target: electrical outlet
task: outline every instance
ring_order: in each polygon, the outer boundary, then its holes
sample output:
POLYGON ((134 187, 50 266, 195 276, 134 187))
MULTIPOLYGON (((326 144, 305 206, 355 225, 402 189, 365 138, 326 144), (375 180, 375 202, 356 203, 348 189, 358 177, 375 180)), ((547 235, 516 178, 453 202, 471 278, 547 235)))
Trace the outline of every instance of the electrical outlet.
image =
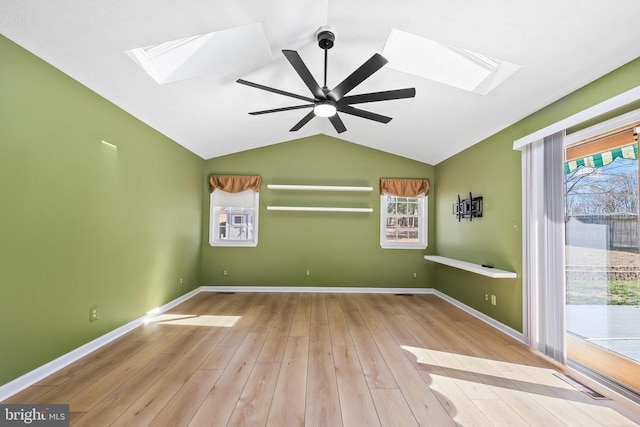
POLYGON ((96 306, 90 308, 90 314, 89 318, 90 322, 93 322, 98 320, 98 307, 96 306))
POLYGON ((495 295, 491 295, 491 304, 495 306, 496 305, 497 305, 496 295, 495 297, 495 295))
POLYGON ((228 274, 227 270, 224 270, 223 273, 224 276, 227 276, 228 274))
POLYGON ((307 270, 306 272, 306 276, 310 276, 310 270, 307 270))
POLYGON ((413 278, 417 278, 417 272, 414 272, 413 274, 413 278))
POLYGON ((489 295, 487 294, 485 294, 485 300, 488 301, 489 301, 489 295))
POLYGON ((180 284, 184 283, 183 282, 183 278, 180 278, 180 284))

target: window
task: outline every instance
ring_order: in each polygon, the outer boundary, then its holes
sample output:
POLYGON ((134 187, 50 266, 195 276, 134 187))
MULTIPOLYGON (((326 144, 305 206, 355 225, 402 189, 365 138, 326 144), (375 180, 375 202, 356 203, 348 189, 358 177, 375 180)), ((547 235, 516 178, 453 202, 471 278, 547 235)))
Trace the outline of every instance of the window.
POLYGON ((221 74, 247 66, 272 60, 271 50, 266 35, 264 23, 256 22, 227 29, 167 41, 123 51, 157 83, 162 84, 213 74, 221 74), (230 54, 230 46, 233 46, 233 55, 230 54))
POLYGON ((210 229, 209 242, 211 246, 257 246, 258 238, 259 193, 249 189, 238 193, 231 193, 218 189, 210 194, 210 229))
POLYGON ((389 61, 388 67, 410 74, 479 94, 485 95, 504 81, 520 68, 520 65, 512 63, 459 47, 443 43, 392 28, 382 53, 389 61))
POLYGON ((381 197, 381 206, 380 210, 381 214, 380 244, 382 248, 425 249, 427 246, 427 196, 421 195, 414 197, 402 197, 384 193, 381 197))

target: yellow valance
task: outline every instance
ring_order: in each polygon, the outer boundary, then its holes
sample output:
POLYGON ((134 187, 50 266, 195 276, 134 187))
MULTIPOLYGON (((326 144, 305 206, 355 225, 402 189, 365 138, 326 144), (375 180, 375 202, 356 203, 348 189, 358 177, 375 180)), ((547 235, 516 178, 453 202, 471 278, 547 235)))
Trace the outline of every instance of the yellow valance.
POLYGON ((417 179, 395 178, 380 178, 380 195, 389 194, 402 197, 416 197, 422 194, 427 195, 429 194, 430 187, 430 183, 429 179, 417 179))
POLYGON ((210 193, 211 193, 218 189, 231 193, 238 193, 250 189, 256 192, 260 192, 261 180, 261 176, 249 175, 217 175, 213 174, 209 176, 209 181, 210 193))

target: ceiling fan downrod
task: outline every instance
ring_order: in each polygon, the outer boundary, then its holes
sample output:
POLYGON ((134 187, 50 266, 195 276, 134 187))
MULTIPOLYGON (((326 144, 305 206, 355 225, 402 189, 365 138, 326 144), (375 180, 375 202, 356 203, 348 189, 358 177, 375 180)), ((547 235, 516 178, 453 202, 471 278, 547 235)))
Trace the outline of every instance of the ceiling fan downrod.
POLYGON ((317 32, 317 38, 319 47, 324 50, 324 79, 323 90, 325 94, 329 91, 327 87, 327 70, 328 54, 328 50, 332 48, 335 42, 335 34, 330 26, 322 26, 317 32))

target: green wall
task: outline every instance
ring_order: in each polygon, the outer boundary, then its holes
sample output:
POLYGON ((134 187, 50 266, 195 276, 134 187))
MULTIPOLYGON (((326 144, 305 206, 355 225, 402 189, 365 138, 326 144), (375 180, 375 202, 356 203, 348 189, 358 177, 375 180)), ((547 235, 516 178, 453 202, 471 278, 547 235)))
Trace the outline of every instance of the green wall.
MULTIPOLYGON (((379 178, 384 177, 425 177, 433 180, 433 166, 368 148, 323 135, 319 135, 209 160, 205 164, 204 181, 211 173, 224 174, 254 174, 262 176, 263 182, 260 194, 259 242, 256 248, 235 248, 211 247, 208 243, 208 212, 203 217, 202 285, 278 286, 431 287, 431 267, 422 257, 432 250, 381 249, 379 243, 379 178), (371 186, 375 189, 369 193, 268 190, 266 184, 295 184, 371 186), (373 207, 373 213, 335 213, 266 211, 266 205, 373 207)), ((429 212, 429 243, 434 241, 434 206, 430 197, 429 212)), ((203 195, 205 208, 209 206, 208 189, 203 195)))
POLYGON ((0 326, 0 385, 94 339, 199 286, 202 209, 202 160, 0 35, 0 326), (99 321, 89 322, 90 306, 99 306, 99 321), (118 146, 117 150, 104 146, 102 139, 118 146))
POLYGON ((436 238, 438 255, 480 264, 489 264, 500 269, 518 272, 518 279, 494 279, 449 267, 437 265, 435 269, 435 288, 517 330, 521 330, 522 315, 521 256, 521 206, 520 153, 511 150, 512 139, 497 138, 485 141, 468 149, 456 156, 436 165, 436 182, 434 193, 436 200, 436 238), (462 199, 468 197, 469 192, 483 197, 483 217, 459 221, 452 213, 452 205, 457 199, 458 193, 462 199), (498 304, 494 306, 484 299, 486 294, 496 295, 498 304))
POLYGON ((640 58, 434 167, 419 162, 320 135, 204 161, 0 35, 0 265, 0 385, 7 382, 201 285, 405 287, 433 287, 517 330, 522 330, 522 282, 520 153, 511 149, 514 140, 640 84, 640 58), (259 245, 255 248, 214 248, 208 245, 208 193, 206 183, 209 173, 262 175, 259 245), (429 199, 429 247, 425 250, 382 250, 379 245, 379 204, 378 183, 379 177, 426 177, 432 179, 432 193, 429 199), (519 278, 495 280, 424 261, 423 255, 435 253, 515 271, 519 278), (266 189, 268 183, 373 186, 372 193, 279 192, 266 189), (451 203, 470 192, 484 196, 484 218, 459 223, 451 213, 451 203), (269 204, 294 205, 369 206, 375 210, 369 214, 266 211, 269 204), (88 317, 90 306, 99 306, 100 320, 90 323, 88 317), (496 294, 499 303, 495 308, 483 299, 485 294, 496 294), (117 151, 104 145, 102 139, 118 146, 117 151))
POLYGON ((477 263, 491 263, 497 268, 514 271, 518 274, 518 279, 492 279, 440 265, 435 267, 434 285, 437 289, 464 303, 517 330, 522 331, 523 304, 522 297, 522 253, 521 210, 522 199, 521 182, 521 152, 511 149, 515 140, 632 88, 640 85, 640 58, 597 80, 481 142, 435 166, 436 232, 437 251, 439 255, 477 263), (484 208, 483 218, 471 221, 464 220, 459 223, 451 213, 451 206, 458 196, 470 193, 483 195, 484 208), (498 305, 492 306, 485 298, 485 294, 496 295, 498 305))

